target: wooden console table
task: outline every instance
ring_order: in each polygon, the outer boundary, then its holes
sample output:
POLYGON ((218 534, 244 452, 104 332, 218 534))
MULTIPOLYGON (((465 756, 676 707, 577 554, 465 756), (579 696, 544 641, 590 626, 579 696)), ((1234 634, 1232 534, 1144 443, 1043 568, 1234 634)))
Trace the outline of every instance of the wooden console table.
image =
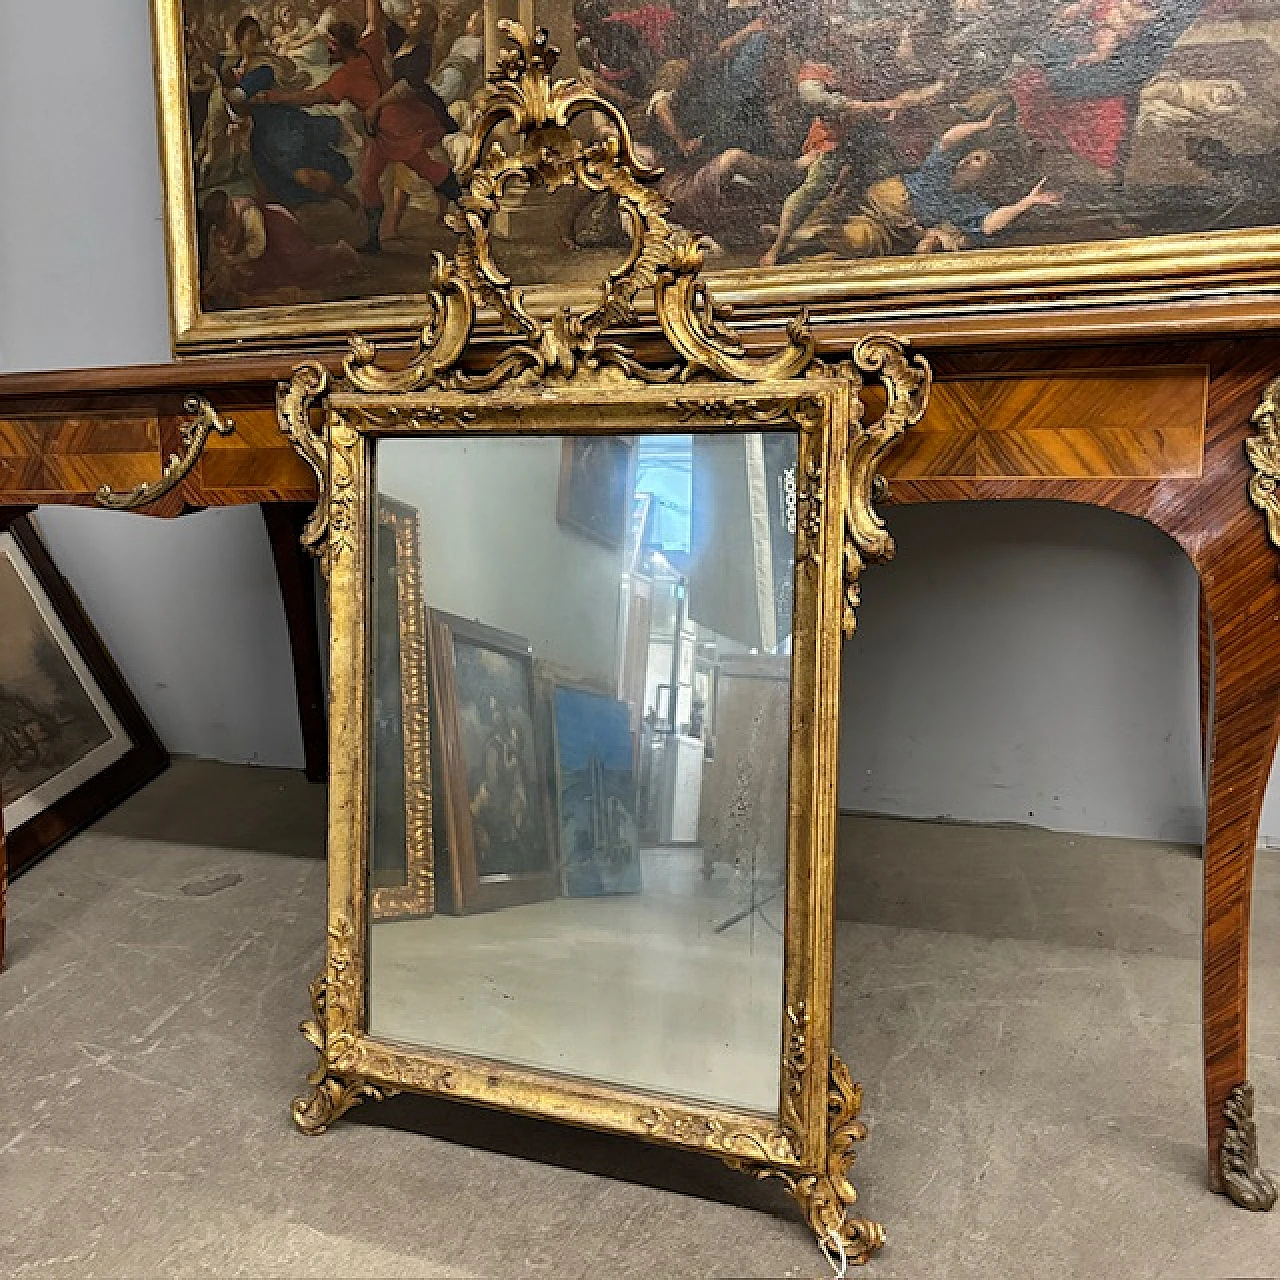
MULTIPOLYGON (((1269 445, 1280 468, 1280 436, 1268 440, 1266 414, 1255 414, 1280 366, 1280 339, 1241 337, 1110 345, 929 351, 937 379, 930 411, 891 457, 886 474, 891 502, 1047 498, 1102 506, 1148 520, 1179 542, 1199 572, 1212 644, 1202 644, 1202 667, 1212 686, 1203 940, 1204 1062, 1210 1185, 1250 1208, 1269 1208, 1275 1192, 1257 1172, 1246 1050, 1250 901, 1260 812, 1280 724, 1280 580, 1274 539, 1280 538, 1280 507, 1272 509, 1273 528, 1261 509, 1272 499, 1277 477, 1252 466, 1244 444, 1252 436, 1269 445)), ((232 504, 304 504, 316 501, 314 479, 276 426, 275 383, 290 372, 292 360, 196 360, 162 367, 0 377, 0 506, 95 505, 102 485, 118 493, 160 482, 165 460, 188 453, 186 397, 202 395, 234 430, 210 433, 205 447, 170 491, 140 509, 158 517, 232 504)), ((305 593, 305 576, 288 566, 296 506, 268 519, 284 587, 305 593)), ((305 726, 319 719, 318 671, 299 669, 299 691, 305 726)), ((823 350, 848 349, 850 334, 819 329, 823 350)), ((308 646, 295 631, 295 656, 308 666, 308 646)), ((312 773, 321 769, 312 732, 312 773)), ((290 617, 306 616, 302 598, 290 617)))

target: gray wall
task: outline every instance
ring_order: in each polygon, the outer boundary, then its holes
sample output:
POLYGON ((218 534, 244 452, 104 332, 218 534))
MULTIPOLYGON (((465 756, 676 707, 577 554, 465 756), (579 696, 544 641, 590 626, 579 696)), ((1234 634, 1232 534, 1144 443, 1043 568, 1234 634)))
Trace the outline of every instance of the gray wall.
POLYGON ((1191 841, 1201 839, 1203 808, 1198 720, 1196 575, 1179 547, 1150 525, 1114 513, 1066 504, 1020 502, 895 508, 890 515, 900 554, 892 568, 867 572, 859 632, 846 651, 846 696, 840 801, 845 808, 917 816, 1027 822, 1062 830, 1191 841))
MULTIPOLYGON (((1034 516, 1024 509, 893 509, 903 551, 895 569, 868 571, 862 631, 851 656, 842 804, 919 815, 1016 821, 1156 837, 1194 838, 1200 824, 1194 681, 1195 603, 1191 569, 1157 533, 1087 510, 1057 506, 1034 516)), ((63 0, 57 3, 0 3, 0 371, 163 361, 169 346, 147 0, 63 0)), ((41 513, 46 537, 171 749, 227 759, 297 765, 301 757, 284 628, 260 517, 250 510, 205 514, 174 524, 81 510, 41 513)), ((1263 829, 1280 839, 1280 791, 1273 790, 1263 829)))
POLYGON ((378 449, 379 489, 419 510, 423 555, 423 594, 428 605, 528 638, 536 655, 583 679, 611 684, 618 678, 617 627, 624 551, 605 547, 557 523, 562 454, 558 440, 493 440, 491 449, 479 451, 466 440, 386 441, 378 449))

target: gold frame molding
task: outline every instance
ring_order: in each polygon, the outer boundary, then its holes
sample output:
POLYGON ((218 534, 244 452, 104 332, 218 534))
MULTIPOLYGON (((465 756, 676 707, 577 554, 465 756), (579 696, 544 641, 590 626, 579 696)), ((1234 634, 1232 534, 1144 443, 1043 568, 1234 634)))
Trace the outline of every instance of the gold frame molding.
POLYGON ((372 889, 370 905, 373 920, 432 915, 436 904, 430 768, 430 738, 426 618, 421 576, 420 523, 418 513, 405 504, 383 497, 378 504, 379 527, 390 532, 394 540, 397 586, 397 611, 401 682, 401 710, 406 843, 406 880, 403 886, 380 886, 372 889))
MULTIPOLYGON (((862 329, 891 323, 896 332, 937 345, 1050 341, 1087 332, 1100 337, 1137 337, 1197 331, 1253 331, 1280 326, 1280 228, 1261 228, 903 257, 874 261, 718 272, 711 279, 721 300, 741 309, 740 319, 770 329, 801 303, 821 312, 824 322, 862 329)), ((421 296, 206 312, 200 302, 197 230, 181 0, 152 0, 153 27, 173 342, 178 355, 339 347, 351 331, 408 341, 419 323, 425 299, 421 296)), ((529 291, 539 308, 584 303, 589 287, 547 287, 529 291)), ((497 337, 493 311, 480 317, 488 332, 497 337)), ((464 189, 473 175, 466 168, 458 174, 464 189)), ((639 318, 652 325, 657 319, 645 309, 639 318)))
POLYGON ((884 1243, 882 1227, 848 1214, 856 1195, 847 1175, 861 1137, 860 1091, 831 1046, 837 757, 841 638, 855 627, 859 579, 865 564, 890 558, 894 545, 872 504, 879 461, 925 411, 932 377, 926 363, 889 336, 866 337, 839 363, 819 362, 804 316, 791 320, 784 345, 767 356, 748 355, 703 280, 697 241, 667 220, 667 202, 647 185, 617 110, 577 82, 550 80, 555 54, 545 34, 503 23, 515 47, 505 51, 477 129, 455 260, 435 259, 426 319, 410 360, 389 367, 369 340, 354 337, 339 381, 317 363, 303 364, 277 395, 281 426, 321 481, 322 500, 303 540, 324 559, 332 620, 328 939, 325 971, 312 986, 314 1018, 302 1028, 321 1058, 292 1114, 305 1133, 320 1133, 355 1103, 410 1089, 707 1152, 757 1176, 782 1179, 822 1242, 860 1263, 884 1243), (788 430, 798 436, 798 501, 781 1086, 776 1115, 689 1103, 635 1090, 380 1040, 366 1030, 367 872, 369 850, 370 564, 377 441, 390 437, 644 433, 788 430), (508 183, 518 178, 553 188, 570 183, 616 194, 634 243, 625 263, 602 283, 591 306, 538 317, 490 257, 489 225, 508 183), (669 364, 645 363, 605 332, 633 321, 636 298, 651 291, 655 315, 674 356, 669 364), (486 371, 463 369, 481 304, 499 314, 513 339, 486 371), (570 126, 585 111, 611 117, 616 132, 608 141, 582 142, 570 126), (886 406, 878 421, 865 421, 865 381, 880 383, 886 406), (484 146, 499 127, 520 143, 514 153, 484 146))

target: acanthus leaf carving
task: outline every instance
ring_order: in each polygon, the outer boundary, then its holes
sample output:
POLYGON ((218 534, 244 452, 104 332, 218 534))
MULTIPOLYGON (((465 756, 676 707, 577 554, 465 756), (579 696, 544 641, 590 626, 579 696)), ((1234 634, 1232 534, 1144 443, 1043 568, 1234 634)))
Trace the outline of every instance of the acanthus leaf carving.
POLYGON ((300 1024, 300 1031, 319 1054, 317 1065, 307 1078, 312 1092, 294 1098, 290 1112, 298 1128, 309 1135, 321 1134, 352 1107, 366 1100, 380 1101, 394 1094, 397 1090, 361 1079, 357 1020, 351 974, 353 928, 348 917, 341 917, 330 929, 326 972, 314 979, 309 988, 313 1018, 300 1024))
POLYGON ((849 1262, 863 1265, 885 1244, 887 1236, 881 1223, 850 1216, 849 1211, 858 1199, 848 1175, 856 1156, 854 1144, 867 1138, 866 1126, 859 1118, 862 1100, 862 1087, 854 1083, 846 1065, 833 1052, 828 1093, 828 1133, 826 1162, 821 1170, 799 1173, 734 1158, 725 1160, 732 1167, 760 1179, 779 1179, 801 1207, 808 1224, 822 1244, 838 1241, 849 1262))
POLYGON ((867 563, 891 560, 895 550, 893 540, 873 503, 882 485, 877 469, 908 428, 923 419, 932 386, 932 370, 920 355, 908 360, 902 341, 890 335, 876 334, 862 338, 853 349, 851 371, 857 392, 861 390, 864 374, 872 375, 883 385, 888 402, 879 420, 869 426, 862 421, 863 406, 860 394, 853 396, 853 419, 850 424, 848 500, 845 513, 844 548, 845 603, 843 613, 843 630, 847 638, 854 634, 860 597, 860 577, 867 563))

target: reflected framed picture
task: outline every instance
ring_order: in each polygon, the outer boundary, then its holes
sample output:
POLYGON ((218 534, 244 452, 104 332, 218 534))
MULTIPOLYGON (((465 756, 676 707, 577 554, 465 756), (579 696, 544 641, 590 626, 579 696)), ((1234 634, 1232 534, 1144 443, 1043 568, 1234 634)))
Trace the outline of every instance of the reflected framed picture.
POLYGON ((493 910, 555 897, 558 889, 555 850, 543 752, 537 739, 536 689, 531 648, 526 639, 433 609, 429 615, 432 685, 436 693, 437 764, 444 815, 443 841, 437 842, 437 866, 447 865, 447 875, 437 874, 437 888, 449 887, 440 904, 458 915, 493 910))
POLYGON ((557 831, 563 891, 567 897, 590 897, 642 891, 639 832, 636 819, 637 785, 630 709, 625 702, 585 687, 556 680, 551 691, 557 831))
POLYGON ((623 548, 635 515, 631 498, 634 446, 628 438, 602 436, 568 436, 563 443, 557 516, 560 523, 610 548, 623 548))
POLYGON ((370 866, 371 913, 375 920, 432 915, 435 906, 434 865, 431 823, 430 732, 425 608, 422 594, 419 513, 413 506, 379 494, 375 596, 377 644, 373 712, 372 818, 375 836, 370 866))
POLYGON ((165 769, 169 757, 66 580, 56 568, 28 517, 0 523, 0 787, 10 875, 20 871, 98 818, 165 769))

